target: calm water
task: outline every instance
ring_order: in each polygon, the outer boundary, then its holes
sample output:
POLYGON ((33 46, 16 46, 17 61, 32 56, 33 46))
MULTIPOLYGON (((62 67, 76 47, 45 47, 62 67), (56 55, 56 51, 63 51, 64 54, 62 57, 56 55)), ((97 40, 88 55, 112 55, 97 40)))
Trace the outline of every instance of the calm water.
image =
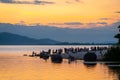
POLYGON ((94 65, 85 65, 82 60, 80 60, 73 62, 70 64, 69 65, 67 60, 64 60, 61 64, 57 64, 53 63, 49 60, 45 61, 44 60, 37 57, 33 57, 23 56, 23 54, 31 54, 32 50, 33 51, 39 52, 40 50, 57 49, 67 47, 92 47, 90 46, 0 46, 0 80, 119 80, 120 78, 120 69, 119 67, 113 68, 108 67, 108 65, 103 64, 105 63, 98 62, 94 65))

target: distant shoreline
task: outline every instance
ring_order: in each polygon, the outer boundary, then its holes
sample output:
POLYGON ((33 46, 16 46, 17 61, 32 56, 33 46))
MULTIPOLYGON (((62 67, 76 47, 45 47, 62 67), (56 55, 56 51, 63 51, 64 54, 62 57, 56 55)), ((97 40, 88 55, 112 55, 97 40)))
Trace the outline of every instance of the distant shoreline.
POLYGON ((41 45, 39 46, 46 45, 62 45, 60 46, 65 45, 73 45, 71 46, 76 45, 115 45, 115 43, 111 44, 0 44, 0 46, 5 45, 41 45))
POLYGON ((37 39, 31 38, 24 36, 10 33, 6 32, 2 32, 1 34, 0 32, 0 45, 114 45, 117 43, 113 42, 73 42, 75 41, 71 42, 67 41, 66 42, 62 41, 58 41, 51 39, 47 38, 41 39, 37 39))

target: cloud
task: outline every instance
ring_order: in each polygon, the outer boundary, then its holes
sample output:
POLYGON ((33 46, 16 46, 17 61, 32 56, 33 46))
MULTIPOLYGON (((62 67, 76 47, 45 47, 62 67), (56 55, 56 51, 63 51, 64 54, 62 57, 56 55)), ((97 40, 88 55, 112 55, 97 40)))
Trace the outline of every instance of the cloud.
POLYGON ((77 22, 66 22, 64 23, 50 23, 48 24, 55 25, 83 25, 85 23, 77 22))
POLYGON ((107 22, 99 22, 95 23, 98 24, 107 25, 107 22))
POLYGON ((75 42, 93 42, 97 43, 97 42, 101 43, 104 42, 102 43, 107 42, 116 42, 117 40, 118 39, 114 39, 114 35, 117 34, 117 27, 120 23, 120 22, 116 22, 118 23, 115 23, 109 26, 99 27, 87 29, 79 29, 63 28, 57 28, 52 26, 48 26, 38 25, 32 26, 20 25, 5 23, 0 23, 0 32, 8 32, 21 35, 26 36, 33 38, 41 39, 44 38, 48 38, 60 41, 75 42))
POLYGON ((120 14, 120 11, 116 11, 118 12, 114 12, 120 14))
POLYGON ((83 3, 83 1, 81 0, 68 0, 70 1, 67 0, 66 2, 67 4, 71 4, 76 2, 79 3, 83 3))
POLYGON ((83 25, 83 23, 79 22, 67 22, 63 24, 67 25, 83 25))
POLYGON ((47 4, 55 4, 55 2, 51 2, 45 1, 34 0, 34 4, 44 4, 42 5, 47 4))
POLYGON ((83 28, 84 27, 84 23, 80 22, 67 22, 63 23, 50 23, 47 25, 55 26, 55 27, 68 28, 83 28))
POLYGON ((109 20, 111 18, 99 18, 99 20, 109 20))
POLYGON ((107 25, 109 23, 105 22, 99 22, 93 23, 95 22, 89 22, 91 23, 87 23, 87 25, 107 25))
POLYGON ((27 1, 22 1, 10 0, 0 0, 1 3, 14 4, 32 4, 37 5, 42 4, 40 5, 49 4, 54 4, 54 2, 43 1, 35 0, 33 2, 27 1))
POLYGON ((74 1, 79 2, 81 0, 76 0, 74 1))
POLYGON ((78 28, 78 29, 83 28, 89 28, 102 27, 109 25, 107 24, 109 23, 103 21, 101 22, 91 22, 87 23, 79 22, 71 22, 57 23, 50 23, 46 25, 56 26, 55 27, 68 28, 75 28, 73 29, 78 28))
POLYGON ((74 0, 76 1, 74 2, 83 3, 83 1, 81 0, 74 0))
POLYGON ((106 22, 88 22, 90 23, 85 23, 85 27, 88 28, 96 28, 101 27, 108 26, 110 25, 106 22))
POLYGON ((64 25, 64 23, 48 23, 48 25, 64 25))
POLYGON ((71 4, 73 3, 69 1, 67 1, 64 3, 71 4))
POLYGON ((9 0, 0 0, 1 3, 5 3, 16 4, 31 4, 31 2, 25 1, 21 1, 9 0))

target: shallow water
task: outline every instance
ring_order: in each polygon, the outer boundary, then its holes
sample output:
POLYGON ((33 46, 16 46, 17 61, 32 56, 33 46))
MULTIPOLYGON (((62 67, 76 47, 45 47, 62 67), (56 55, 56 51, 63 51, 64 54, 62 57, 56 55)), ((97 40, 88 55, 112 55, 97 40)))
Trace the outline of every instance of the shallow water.
MULTIPOLYGON (((48 50, 49 48, 54 49, 62 48, 67 47, 84 47, 82 46, 0 46, 0 80, 119 80, 120 74, 120 69, 118 68, 111 68, 107 65, 101 62, 97 62, 97 63, 93 65, 83 64, 85 63, 81 60, 78 60, 73 62, 69 64, 68 61, 69 60, 62 60, 64 61, 60 64, 58 64, 52 63, 50 59, 46 61, 37 57, 33 57, 23 56, 23 54, 31 54, 32 50, 33 51, 39 52, 39 50, 48 50)), ((89 47, 91 46, 86 46, 89 47)))

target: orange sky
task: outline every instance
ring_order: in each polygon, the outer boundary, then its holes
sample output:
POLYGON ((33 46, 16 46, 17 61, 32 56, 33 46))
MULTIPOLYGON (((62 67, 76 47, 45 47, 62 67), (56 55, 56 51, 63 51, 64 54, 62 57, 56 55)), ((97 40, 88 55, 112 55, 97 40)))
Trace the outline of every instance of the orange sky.
MULTIPOLYGON (((54 25, 58 27, 66 27, 75 28, 77 25, 77 27, 81 28, 82 27, 88 27, 88 24, 91 23, 95 23, 95 25, 106 25, 106 24, 102 24, 104 21, 108 25, 118 21, 120 21, 120 5, 120 0, 44 0, 47 2, 53 2, 51 3, 44 3, 36 4, 33 2, 34 0, 16 0, 16 2, 12 2, 15 0, 0 0, 1 1, 0 6, 0 22, 3 23, 10 23, 14 24, 19 23, 24 20, 25 24, 34 24, 39 23, 43 25, 54 25), (81 24, 83 25, 79 24, 76 25, 76 21, 78 23, 83 23, 81 24), (21 2, 25 4, 16 3, 18 2, 17 1, 21 2), (64 24, 66 23, 73 23, 71 24, 64 24), (12 1, 10 2, 4 2, 6 1, 12 1), (28 3, 24 3, 25 1, 28 3), (99 24, 100 22, 101 24, 99 24)), ((40 0, 35 0, 37 1, 39 1, 40 0)))

